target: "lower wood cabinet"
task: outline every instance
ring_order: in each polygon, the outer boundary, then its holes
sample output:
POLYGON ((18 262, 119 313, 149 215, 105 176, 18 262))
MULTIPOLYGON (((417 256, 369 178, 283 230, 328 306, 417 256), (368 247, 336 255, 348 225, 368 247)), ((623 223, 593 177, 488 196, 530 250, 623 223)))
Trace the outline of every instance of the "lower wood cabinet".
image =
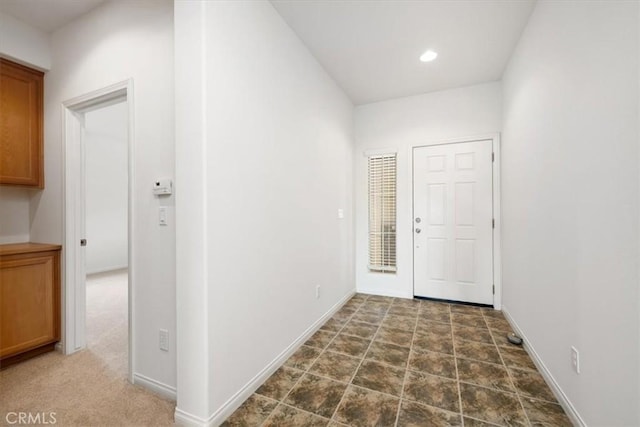
POLYGON ((24 359, 53 349, 60 336, 60 245, 29 243, 16 244, 0 245, 0 368, 24 359))

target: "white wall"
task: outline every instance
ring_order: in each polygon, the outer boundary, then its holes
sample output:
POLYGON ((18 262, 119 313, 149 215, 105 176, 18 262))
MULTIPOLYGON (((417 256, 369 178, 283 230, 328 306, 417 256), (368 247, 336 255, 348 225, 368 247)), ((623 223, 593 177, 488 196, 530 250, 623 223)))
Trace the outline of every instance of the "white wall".
POLYGON ((128 107, 126 102, 122 102, 85 113, 85 128, 83 141, 85 149, 85 182, 86 202, 85 211, 86 237, 89 242, 86 248, 86 272, 89 274, 124 268, 128 266, 128 107))
POLYGON ((7 186, 0 186, 0 244, 11 243, 26 242, 30 240, 29 206, 30 194, 38 190, 29 190, 7 186))
POLYGON ((152 195, 152 184, 158 177, 172 177, 174 172, 173 13, 172 2, 168 0, 139 0, 107 2, 52 34, 52 68, 45 78, 45 190, 31 202, 32 217, 31 236, 35 240, 63 244, 63 152, 61 108, 64 101, 127 79, 133 79, 134 131, 135 157, 133 239, 134 243, 133 266, 134 339, 135 343, 134 373, 148 377, 170 387, 175 386, 175 228, 173 222, 173 197, 160 199, 152 195), (160 328, 169 330, 170 350, 165 352, 158 349, 158 332, 160 328), (161 203, 169 205, 169 226, 158 226, 158 208, 161 203))
MULTIPOLYGON (((36 69, 45 71, 51 67, 51 57, 49 39, 47 34, 24 23, 11 16, 0 13, 0 56, 36 69)), ((7 243, 25 242, 30 240, 30 197, 39 195, 39 190, 5 186, 0 186, 0 244, 7 243)))
POLYGON ((7 14, 0 13, 0 56, 7 58, 31 67, 45 71, 51 68, 51 56, 49 35, 43 31, 32 27, 25 23, 7 14))
POLYGON ((356 249, 355 271, 357 290, 362 292, 409 298, 413 297, 412 232, 411 192, 409 170, 411 147, 425 144, 429 142, 454 138, 496 133, 501 130, 501 83, 490 83, 358 106, 355 110, 355 135, 356 143, 354 156, 356 229, 355 245, 356 249), (367 159, 365 150, 392 149, 397 150, 397 274, 369 272, 368 267, 368 202, 367 159))
POLYGON ((638 413, 639 392, 638 265, 639 172, 638 143, 638 37, 638 2, 538 2, 504 77, 503 194, 503 257, 504 308, 516 322, 553 377, 585 422, 592 426, 628 426, 640 424, 638 413), (580 350, 581 370, 579 376, 571 370, 570 345, 580 350))
POLYGON ((339 301, 354 291, 352 266, 352 104, 268 2, 243 2, 221 1, 196 4, 176 3, 176 50, 188 49, 192 56, 178 58, 177 91, 192 93, 192 102, 180 94, 177 109, 178 252, 178 308, 181 355, 179 361, 179 390, 200 386, 209 401, 190 402, 187 396, 178 395, 178 411, 209 411, 197 416, 205 419, 218 410, 339 301), (194 339, 189 312, 208 323, 202 339, 194 339), (200 245, 204 248, 196 261, 186 259, 188 248, 197 249, 200 245), (193 295, 205 296, 207 305, 204 310, 193 295), (204 69, 198 63, 204 39, 204 69), (195 355, 205 344, 204 362, 195 355), (345 209, 345 219, 337 219, 337 209, 345 209), (315 285, 321 286, 320 299, 315 299, 315 285), (194 85, 201 85, 202 98, 194 85), (202 237, 197 237, 197 229, 204 230, 202 237))

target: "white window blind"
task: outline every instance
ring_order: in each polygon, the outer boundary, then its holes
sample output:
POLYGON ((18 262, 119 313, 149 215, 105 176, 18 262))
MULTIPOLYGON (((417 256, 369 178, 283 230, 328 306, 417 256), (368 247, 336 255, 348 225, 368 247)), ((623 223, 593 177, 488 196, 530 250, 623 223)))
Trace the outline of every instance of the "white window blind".
POLYGON ((369 228, 369 269, 373 271, 386 272, 396 272, 396 154, 370 155, 368 161, 369 228))

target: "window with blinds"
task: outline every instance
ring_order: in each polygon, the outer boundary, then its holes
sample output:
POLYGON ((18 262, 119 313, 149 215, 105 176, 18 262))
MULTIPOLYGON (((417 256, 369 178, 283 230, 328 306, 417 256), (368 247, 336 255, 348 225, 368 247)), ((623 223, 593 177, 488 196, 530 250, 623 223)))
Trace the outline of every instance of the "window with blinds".
POLYGON ((370 271, 387 272, 396 272, 396 154, 386 154, 384 155, 373 155, 368 158, 368 184, 369 206, 369 267, 370 271))

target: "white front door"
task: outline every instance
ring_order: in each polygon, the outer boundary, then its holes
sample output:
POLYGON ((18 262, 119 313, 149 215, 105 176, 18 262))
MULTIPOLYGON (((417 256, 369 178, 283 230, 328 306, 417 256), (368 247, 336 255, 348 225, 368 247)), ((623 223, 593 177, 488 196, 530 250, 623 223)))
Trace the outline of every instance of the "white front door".
POLYGON ((414 295, 440 299, 493 305, 493 223, 492 140, 477 141, 413 148, 413 193, 414 295))

